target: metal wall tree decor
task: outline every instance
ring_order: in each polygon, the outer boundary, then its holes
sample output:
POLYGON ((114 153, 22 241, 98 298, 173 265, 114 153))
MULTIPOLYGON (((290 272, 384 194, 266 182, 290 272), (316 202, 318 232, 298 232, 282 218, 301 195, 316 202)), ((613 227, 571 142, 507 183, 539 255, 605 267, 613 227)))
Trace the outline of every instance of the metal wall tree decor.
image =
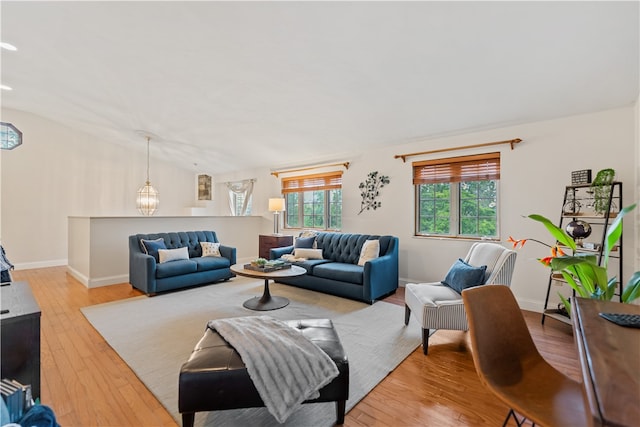
POLYGON ((381 202, 375 200, 380 194, 379 190, 391 182, 387 175, 381 175, 376 171, 368 173, 367 179, 359 184, 359 188, 361 192, 362 199, 361 204, 361 208, 357 215, 362 213, 363 211, 372 209, 375 210, 381 206, 381 202))

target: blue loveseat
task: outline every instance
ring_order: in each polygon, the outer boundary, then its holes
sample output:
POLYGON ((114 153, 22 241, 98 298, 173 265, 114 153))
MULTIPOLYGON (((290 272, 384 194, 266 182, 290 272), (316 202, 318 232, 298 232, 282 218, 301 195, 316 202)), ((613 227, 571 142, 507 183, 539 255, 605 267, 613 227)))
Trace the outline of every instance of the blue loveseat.
MULTIPOLYGON (((398 265, 398 251, 399 241, 397 237, 359 234, 321 232, 316 235, 315 247, 321 250, 322 259, 307 259, 303 261, 294 261, 294 264, 305 268, 307 272, 305 275, 287 278, 277 278, 277 282, 371 303, 382 297, 393 293, 397 290, 399 278, 398 265), (362 266, 358 265, 362 247, 366 240, 379 240, 380 249, 378 258, 367 261, 362 266)), ((293 254, 294 246, 270 249, 270 259, 277 259, 287 254, 293 254)))
POLYGON ((159 292, 167 291, 229 279, 236 275, 230 271, 230 266, 236 263, 236 248, 219 245, 219 256, 202 256, 201 242, 219 243, 215 231, 191 231, 189 232, 176 232, 149 234, 138 234, 129 236, 129 280, 132 286, 151 296, 159 292), (188 251, 188 259, 182 259, 159 263, 158 252, 147 254, 144 247, 140 240, 151 241, 156 241, 160 238, 164 240, 164 245, 168 249, 174 249, 186 247, 188 251))

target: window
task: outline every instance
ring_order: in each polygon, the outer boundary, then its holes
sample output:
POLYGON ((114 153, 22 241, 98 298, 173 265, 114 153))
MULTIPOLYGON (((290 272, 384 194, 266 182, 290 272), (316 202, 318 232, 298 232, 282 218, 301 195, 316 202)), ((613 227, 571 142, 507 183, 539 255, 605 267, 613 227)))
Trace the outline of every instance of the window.
POLYGON ((245 197, 246 199, 245 193, 233 193, 230 197, 232 198, 233 210, 233 216, 250 216, 252 208, 252 197, 250 194, 245 205, 245 197))
POLYGON ((285 228, 309 228, 337 230, 341 229, 342 197, 341 187, 342 183, 342 172, 332 172, 320 174, 282 178, 282 189, 286 202, 285 228))
POLYGON ((230 215, 235 216, 242 216, 251 215, 252 203, 252 197, 253 185, 256 180, 253 179, 234 182, 227 182, 226 184, 228 191, 228 202, 230 215))
POLYGON ((413 183, 415 187, 416 209, 416 217, 415 234, 422 236, 442 236, 480 238, 498 238, 498 186, 500 175, 500 153, 489 153, 487 154, 414 162, 413 166, 413 183))

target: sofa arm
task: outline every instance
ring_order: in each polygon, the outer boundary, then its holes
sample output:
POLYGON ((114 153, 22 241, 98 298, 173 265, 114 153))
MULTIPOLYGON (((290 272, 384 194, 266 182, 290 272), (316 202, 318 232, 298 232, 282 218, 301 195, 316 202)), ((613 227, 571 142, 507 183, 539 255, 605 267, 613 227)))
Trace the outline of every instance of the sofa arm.
POLYGON ((292 254, 294 249, 294 248, 293 244, 289 246, 279 247, 270 249, 270 257, 269 255, 270 260, 280 259, 283 255, 288 254, 292 254))
POLYGON ((129 282, 136 288, 148 294, 156 294, 156 261, 154 257, 140 252, 141 253, 131 253, 129 259, 129 282))
POLYGON ((236 248, 227 246, 219 245, 219 249, 221 256, 226 258, 230 260, 230 265, 236 264, 236 248))
POLYGON ((363 295, 365 300, 372 302, 376 299, 382 296, 390 293, 396 290, 399 284, 398 257, 394 255, 384 255, 369 261, 364 264, 364 284, 363 295))

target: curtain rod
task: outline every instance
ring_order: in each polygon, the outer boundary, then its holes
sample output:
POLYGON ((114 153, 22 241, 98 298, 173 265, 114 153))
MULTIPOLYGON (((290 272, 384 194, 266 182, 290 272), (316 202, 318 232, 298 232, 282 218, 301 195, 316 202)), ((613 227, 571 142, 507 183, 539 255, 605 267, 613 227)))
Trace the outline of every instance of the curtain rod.
POLYGON ((272 171, 271 174, 278 178, 278 175, 282 173, 297 172, 316 169, 325 168, 323 167, 342 166, 346 168, 344 169, 348 169, 350 165, 350 162, 341 162, 343 163, 338 163, 323 165, 313 166, 302 168, 276 171, 272 171))
POLYGON ((395 155, 394 158, 401 158, 405 162, 408 157, 410 157, 427 154, 442 152, 459 150, 473 148, 488 146, 504 144, 509 144, 512 151, 514 148, 514 146, 522 141, 519 137, 515 139, 502 141, 491 142, 472 145, 469 145, 458 147, 439 149, 427 151, 395 155))

